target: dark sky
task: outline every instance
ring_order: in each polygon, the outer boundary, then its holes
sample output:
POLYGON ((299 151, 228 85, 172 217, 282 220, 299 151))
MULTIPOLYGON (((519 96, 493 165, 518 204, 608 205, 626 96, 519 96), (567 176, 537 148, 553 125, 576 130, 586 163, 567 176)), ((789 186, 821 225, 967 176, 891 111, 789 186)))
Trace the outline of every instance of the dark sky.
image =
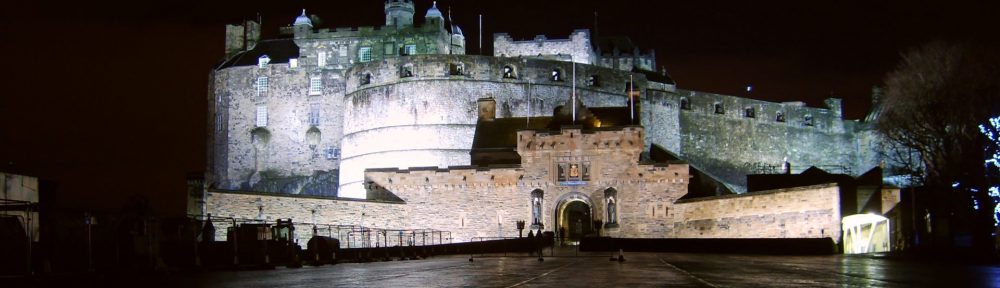
MULTIPOLYGON (((0 170, 39 177, 57 183, 57 206, 72 210, 117 209, 131 196, 147 197, 158 215, 182 215, 186 173, 204 171, 207 81, 210 68, 223 57, 224 25, 261 17, 266 35, 275 36, 277 27, 290 24, 303 7, 324 19, 322 27, 377 26, 383 23, 382 1, 327 1, 140 1, 51 3, 35 1, 13 1, 0 10, 1 56, 5 65, 0 103, 0 170)), ((873 1, 794 1, 790 3, 738 1, 439 1, 439 9, 453 8, 454 19, 466 33, 470 53, 478 53, 478 14, 484 14, 484 53, 490 53, 491 34, 504 31, 519 39, 529 39, 538 33, 554 38, 566 37, 574 28, 593 28, 596 10, 600 35, 627 35, 643 49, 656 49, 658 65, 665 66, 680 88, 741 96, 747 83, 755 85, 753 98, 775 101, 802 101, 817 107, 831 94, 844 99, 846 118, 862 118, 868 108, 870 90, 896 65, 901 51, 931 40, 983 41, 1000 37, 1000 8, 987 2, 873 1)), ((421 20, 431 1, 417 1, 417 18, 421 20)))

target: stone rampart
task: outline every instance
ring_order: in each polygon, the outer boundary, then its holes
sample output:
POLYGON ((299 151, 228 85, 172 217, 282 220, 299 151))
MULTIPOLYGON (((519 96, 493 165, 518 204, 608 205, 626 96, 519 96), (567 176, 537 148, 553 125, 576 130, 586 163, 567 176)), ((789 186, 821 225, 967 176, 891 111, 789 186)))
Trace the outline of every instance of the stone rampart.
POLYGON ((680 238, 831 238, 836 242, 840 242, 840 190, 836 184, 818 185, 757 192, 740 195, 719 196, 678 201, 670 213, 673 221, 673 237, 680 238))
MULTIPOLYGON (((497 117, 549 116, 556 107, 564 104, 572 93, 572 63, 545 60, 456 55, 419 55, 388 59, 357 65, 347 71, 347 93, 345 97, 343 155, 340 174, 342 197, 365 197, 361 184, 364 169, 368 168, 466 165, 470 164, 469 153, 477 119, 477 99, 492 98, 497 100, 497 117), (557 80, 550 79, 552 70, 560 70, 564 78, 557 80), (462 65, 462 73, 453 73, 454 65, 462 65), (508 78, 503 76, 505 66, 512 70, 508 78)), ((624 106, 628 76, 606 68, 577 64, 577 94, 587 106, 624 106), (603 80, 598 85, 586 86, 589 75, 603 80)), ((641 77, 637 77, 636 83, 645 80, 641 77)))
POLYGON ((505 33, 501 33, 495 34, 493 44, 495 57, 521 57, 549 59, 556 59, 564 61, 569 61, 586 64, 594 64, 596 57, 593 53, 589 30, 575 30, 565 39, 548 39, 543 35, 539 35, 531 40, 516 41, 509 35, 505 33))
MULTIPOLYGON (((206 196, 206 213, 210 213, 215 218, 229 218, 239 220, 263 220, 273 222, 277 220, 291 218, 294 223, 311 223, 329 225, 351 225, 387 229, 408 229, 421 223, 410 223, 409 205, 395 203, 387 203, 330 198, 287 195, 277 195, 265 193, 225 191, 209 191, 206 196)), ((297 225, 295 234, 297 242, 304 247, 312 235, 311 225, 297 225)), ((216 231, 215 240, 225 241, 227 228, 232 226, 232 222, 216 221, 215 225, 216 231)))

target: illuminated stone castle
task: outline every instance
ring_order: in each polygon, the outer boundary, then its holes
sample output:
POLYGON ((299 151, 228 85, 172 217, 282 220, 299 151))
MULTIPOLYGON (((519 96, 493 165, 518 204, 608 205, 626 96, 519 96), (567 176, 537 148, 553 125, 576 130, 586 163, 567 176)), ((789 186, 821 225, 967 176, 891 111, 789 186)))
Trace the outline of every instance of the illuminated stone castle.
POLYGON ((739 194, 747 191, 746 175, 771 173, 788 168, 794 174, 812 166, 854 176, 875 166, 872 137, 862 122, 843 119, 840 99, 828 99, 824 108, 807 107, 801 102, 778 103, 679 89, 664 70, 656 71, 655 52, 639 50, 625 37, 596 38, 587 30, 575 30, 565 39, 515 40, 505 34, 494 35, 492 56, 466 55, 463 32, 434 6, 425 9, 423 26, 414 25, 415 5, 411 0, 386 0, 384 27, 317 28, 305 11, 282 31, 283 38, 262 40, 258 23, 226 26, 226 60, 212 71, 210 80, 208 192, 201 213, 242 218, 293 218, 304 221, 453 230, 457 239, 497 234, 498 229, 513 231, 513 220, 526 220, 547 230, 572 228, 568 215, 579 212, 604 223, 606 235, 626 237, 693 237, 720 237, 724 235, 839 238, 840 202, 836 187, 816 186, 762 195, 747 203, 739 194), (736 228, 708 233, 691 219, 728 217, 736 228), (782 231, 756 226, 760 217, 789 224, 782 231), (722 197, 711 201, 677 199, 687 195, 722 197), (797 204, 769 208, 762 201, 797 204), (715 206, 741 209, 713 212, 715 206))

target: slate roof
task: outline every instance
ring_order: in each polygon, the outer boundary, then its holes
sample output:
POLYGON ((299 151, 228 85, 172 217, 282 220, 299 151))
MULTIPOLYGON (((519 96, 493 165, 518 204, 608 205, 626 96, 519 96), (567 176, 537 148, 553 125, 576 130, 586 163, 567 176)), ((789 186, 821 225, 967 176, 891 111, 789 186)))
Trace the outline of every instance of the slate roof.
POLYGON ((269 63, 288 63, 290 59, 299 57, 299 48, 290 37, 285 39, 277 39, 263 40, 257 43, 253 49, 235 54, 233 57, 224 61, 217 66, 217 69, 239 66, 253 66, 258 64, 258 58, 263 55, 267 55, 270 59, 269 63))

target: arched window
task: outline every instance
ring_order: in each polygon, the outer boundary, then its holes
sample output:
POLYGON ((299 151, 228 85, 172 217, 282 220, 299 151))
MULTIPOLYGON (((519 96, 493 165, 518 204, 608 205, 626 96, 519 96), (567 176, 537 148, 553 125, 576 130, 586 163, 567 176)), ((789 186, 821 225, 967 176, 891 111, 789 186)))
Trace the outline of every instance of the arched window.
POLYGON ((808 114, 804 116, 804 125, 807 126, 814 126, 813 116, 809 114, 808 114))
POLYGON ((413 65, 412 63, 409 63, 402 66, 400 72, 400 77, 403 78, 413 77, 414 75, 413 68, 414 70, 413 65))
POLYGON ((453 75, 455 76, 460 75, 464 75, 465 73, 465 67, 464 63, 460 62, 456 63, 453 63, 449 64, 449 75, 453 75))
POLYGON ((776 111, 776 116, 775 121, 780 122, 785 122, 785 117, 783 112, 782 111, 778 111, 777 113, 776 111))
POLYGON ((360 76, 359 81, 359 85, 366 85, 371 83, 371 74, 369 73, 362 73, 360 76))
POLYGON ((550 80, 553 81, 563 81, 562 70, 557 68, 552 70, 550 80))
POLYGON ((680 108, 684 110, 689 110, 691 109, 690 102, 686 97, 682 97, 681 99, 680 97, 680 108))
POLYGON ((755 118, 755 111, 753 107, 746 107, 744 110, 744 117, 749 118, 755 118))
POLYGON ((517 77, 515 68, 511 66, 504 66, 503 71, 502 77, 508 79, 516 79, 517 77))
POLYGON ((310 149, 315 149, 319 144, 321 140, 321 133, 319 129, 315 127, 311 127, 307 130, 306 135, 306 140, 307 144, 310 149))
POLYGON ((717 114, 724 114, 725 112, 722 104, 718 102, 717 102, 713 104, 714 108, 714 113, 717 114))

